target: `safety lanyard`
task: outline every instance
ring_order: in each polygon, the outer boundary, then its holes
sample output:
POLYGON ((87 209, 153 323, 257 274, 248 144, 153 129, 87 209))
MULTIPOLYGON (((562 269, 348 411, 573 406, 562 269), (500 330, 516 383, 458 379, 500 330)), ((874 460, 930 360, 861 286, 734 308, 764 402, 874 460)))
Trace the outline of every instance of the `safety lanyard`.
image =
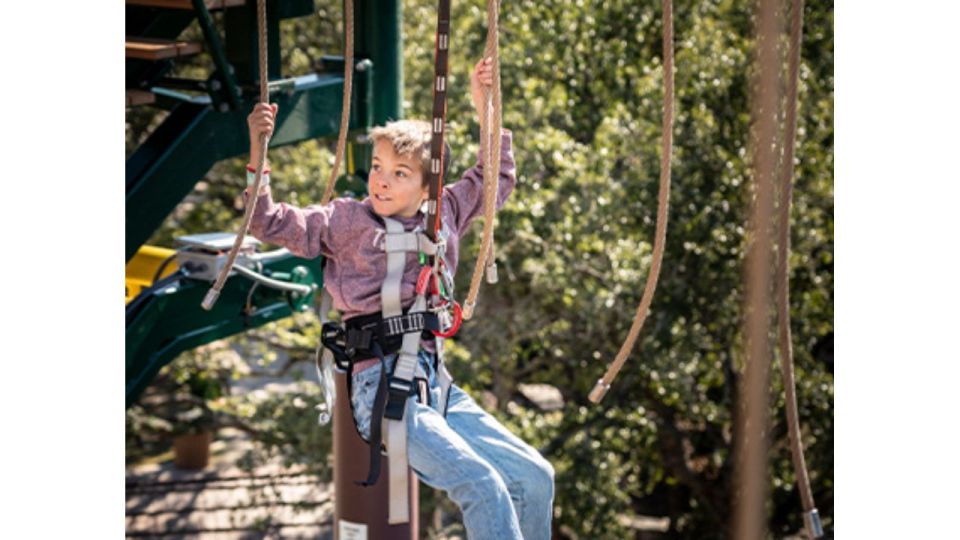
POLYGON ((437 28, 435 44, 435 73, 433 89, 433 104, 431 150, 429 178, 429 196, 427 212, 428 236, 434 242, 438 241, 438 234, 442 230, 441 217, 441 198, 444 176, 444 142, 446 107, 446 97, 450 18, 450 0, 439 0, 437 28))

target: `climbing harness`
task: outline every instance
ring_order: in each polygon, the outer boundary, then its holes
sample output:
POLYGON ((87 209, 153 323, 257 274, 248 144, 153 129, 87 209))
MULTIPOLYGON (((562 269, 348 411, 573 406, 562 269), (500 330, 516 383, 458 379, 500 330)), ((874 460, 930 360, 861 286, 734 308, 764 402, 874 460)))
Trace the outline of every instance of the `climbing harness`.
POLYGON ((463 317, 469 320, 473 315, 479 290, 482 270, 486 267, 487 282, 492 284, 497 282, 497 270, 494 254, 494 242, 493 238, 499 181, 499 169, 501 146, 500 141, 502 122, 498 39, 498 20, 499 0, 487 0, 487 14, 488 28, 484 58, 492 58, 493 74, 493 84, 491 89, 484 89, 484 112, 481 116, 481 142, 484 152, 484 224, 481 246, 463 308, 463 317))
POLYGON ((443 339, 454 335, 462 322, 462 310, 454 299, 453 280, 445 262, 446 236, 441 223, 441 200, 445 167, 444 142, 446 103, 447 55, 449 43, 450 0, 439 0, 435 50, 434 101, 426 227, 407 232, 400 222, 388 217, 382 217, 386 232, 383 245, 387 260, 385 278, 381 287, 382 313, 354 317, 341 323, 327 321, 331 300, 325 291, 321 307, 321 343, 325 350, 318 357, 318 369, 327 402, 320 406, 320 422, 328 421, 333 408, 333 364, 347 373, 348 392, 352 394, 352 374, 357 363, 372 358, 379 362, 381 370, 372 408, 369 440, 370 466, 367 478, 359 484, 369 487, 379 479, 381 448, 385 442, 389 467, 389 497, 388 524, 406 523, 409 519, 409 489, 405 410, 407 399, 413 396, 429 406, 427 375, 419 361, 419 352, 424 341, 431 340, 435 349, 434 366, 440 391, 440 408, 445 417, 452 379, 443 362, 443 339), (401 285, 408 253, 418 253, 421 269, 416 284, 414 304, 405 311, 401 307, 401 285), (388 355, 397 355, 392 370, 388 370, 387 359, 388 355))
MULTIPOLYGON (((332 363, 347 373, 348 391, 352 393, 352 375, 357 362, 370 358, 379 360, 381 371, 372 409, 369 440, 370 450, 370 467, 367 479, 359 484, 366 486, 375 485, 380 473, 380 456, 384 433, 389 464, 389 524, 407 522, 409 516, 406 426, 403 418, 407 399, 412 396, 429 405, 426 374, 419 362, 418 354, 425 337, 432 339, 436 350, 434 367, 441 392, 441 411, 445 415, 452 378, 443 363, 443 338, 454 334, 461 323, 458 317, 451 318, 449 312, 456 305, 452 299, 452 282, 442 263, 446 245, 444 235, 435 243, 421 230, 405 232, 401 223, 389 217, 383 217, 386 231, 383 247, 387 257, 387 275, 381 287, 382 313, 354 317, 342 323, 324 321, 321 334, 322 345, 332 354, 332 363), (402 310, 400 293, 407 253, 419 253, 425 262, 429 256, 435 263, 423 265, 416 286, 414 303, 407 311, 402 310), (397 355, 393 369, 388 372, 387 355, 397 355)), ((321 371, 329 374, 322 379, 329 382, 331 356, 327 356, 321 371)), ((328 401, 327 406, 332 410, 332 403, 328 401)))
POLYGON ((804 521, 807 534, 812 538, 823 537, 823 530, 813 498, 804 456, 798 413, 793 366, 792 339, 790 328, 788 259, 790 250, 790 211, 792 200, 795 143, 796 137, 799 66, 804 4, 804 0, 795 0, 791 20, 787 94, 785 104, 786 108, 784 150, 781 173, 779 206, 777 280, 777 313, 779 329, 779 344, 787 420, 792 458, 804 513, 804 521))
MULTIPOLYGON (((255 177, 251 190, 250 202, 247 206, 240 232, 236 236, 234 243, 220 272, 214 284, 206 295, 201 305, 206 310, 212 310, 230 273, 233 269, 234 263, 244 238, 249 228, 256 206, 263 178, 269 139, 266 133, 261 133, 259 137, 260 153, 258 163, 254 173, 255 177)), ((265 0, 257 0, 258 45, 260 103, 269 103, 267 57, 265 0)))
POLYGON ((655 238, 651 268, 642 297, 627 337, 614 360, 602 378, 597 381, 589 396, 590 402, 599 403, 610 388, 612 382, 623 366, 638 337, 649 311, 660 273, 666 235, 670 186, 670 171, 672 152, 673 108, 674 93, 673 56, 673 31, 672 0, 663 0, 663 43, 664 111, 662 123, 662 150, 660 168, 660 180, 655 238))

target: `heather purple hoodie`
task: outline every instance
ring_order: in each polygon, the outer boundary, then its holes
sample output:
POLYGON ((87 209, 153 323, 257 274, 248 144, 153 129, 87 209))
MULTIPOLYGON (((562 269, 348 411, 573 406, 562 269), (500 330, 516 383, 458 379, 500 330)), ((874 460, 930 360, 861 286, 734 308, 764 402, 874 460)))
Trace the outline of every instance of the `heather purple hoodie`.
MULTIPOLYGON (((342 313, 344 319, 381 311, 380 291, 386 272, 386 255, 383 249, 385 230, 382 220, 375 214, 368 197, 361 201, 349 198, 338 198, 323 206, 316 205, 300 208, 283 203, 274 203, 268 186, 262 190, 251 222, 250 233, 261 241, 286 247, 295 255, 306 258, 325 257, 324 285, 333 298, 335 308, 342 313)), ((483 165, 481 157, 475 166, 469 169, 458 182, 443 187, 442 222, 447 235, 446 261, 451 273, 455 273, 458 261, 459 239, 470 223, 483 212, 483 165)), ((516 180, 512 146, 512 133, 503 130, 497 208, 501 208, 514 187, 516 180)), ((417 253, 408 253, 405 271, 401 286, 401 303, 405 309, 413 303, 415 286, 420 268, 417 253)), ((408 232, 425 222, 425 214, 419 212, 411 218, 394 217, 408 232)))

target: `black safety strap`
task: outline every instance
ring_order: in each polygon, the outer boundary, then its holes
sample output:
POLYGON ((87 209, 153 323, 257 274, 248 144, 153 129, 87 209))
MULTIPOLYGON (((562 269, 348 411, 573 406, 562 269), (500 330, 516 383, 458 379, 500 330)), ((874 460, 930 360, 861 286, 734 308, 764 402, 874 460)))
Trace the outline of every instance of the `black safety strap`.
POLYGON ((379 477, 381 461, 380 457, 382 441, 382 421, 386 404, 387 369, 385 357, 379 345, 375 342, 372 349, 380 361, 381 367, 380 378, 372 409, 371 418, 369 447, 370 453, 370 465, 367 479, 363 481, 357 481, 356 484, 368 487, 374 485, 379 477))

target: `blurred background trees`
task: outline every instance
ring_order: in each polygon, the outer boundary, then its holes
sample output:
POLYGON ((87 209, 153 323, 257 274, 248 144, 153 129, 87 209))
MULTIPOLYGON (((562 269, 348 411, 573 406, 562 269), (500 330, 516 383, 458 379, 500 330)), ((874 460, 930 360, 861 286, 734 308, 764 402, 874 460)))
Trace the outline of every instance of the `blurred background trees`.
MULTIPOLYGON (((673 538, 723 538, 731 507, 731 413, 742 362, 742 274, 750 169, 748 143, 753 3, 744 0, 684 1, 675 4, 676 121, 670 216, 663 270, 647 323, 631 359, 600 407, 585 398, 626 336, 649 268, 656 213, 662 95, 660 3, 545 0, 501 5, 501 53, 504 126, 513 131, 519 182, 497 222, 499 285, 483 286, 477 314, 459 333, 448 364, 459 383, 547 457, 557 469, 556 530, 568 538, 632 538, 631 515, 668 516, 673 538), (563 407, 546 412, 522 397, 518 384, 544 383, 559 388, 563 407)), ((815 500, 829 530, 833 519, 833 3, 810 0, 805 5, 791 253, 791 313, 801 421, 815 500)), ((219 396, 212 404, 226 424, 242 423, 263 440, 263 453, 311 465, 326 476, 329 429, 318 427, 313 407, 320 399, 314 384, 302 383, 297 396, 219 396)), ((453 180, 477 160, 479 127, 468 96, 468 72, 483 52, 486 12, 482 2, 454 2, 448 111, 453 180)), ((149 242, 169 246, 175 236, 189 232, 236 229, 240 223, 244 157, 219 163, 149 242)), ((404 1, 404 84, 406 117, 430 116, 436 3, 404 1)), ((333 140, 270 150, 275 198, 303 206, 319 201, 332 160, 333 140)), ((769 527, 779 538, 803 527, 790 459, 779 371, 773 371, 769 527)), ((317 0, 320 15, 282 23, 283 72, 296 75, 316 69, 321 54, 340 54, 341 2, 317 0)), ((285 363, 311 363, 318 332, 316 318, 308 313, 231 340, 234 347, 269 364, 280 350, 285 363)), ((156 110, 128 109, 128 150, 158 120, 156 110)), ((465 238, 457 288, 463 295, 479 245, 479 233, 465 238)), ((151 425, 128 411, 128 455, 136 456, 151 425)), ((443 499, 423 489, 424 513, 443 499)))

